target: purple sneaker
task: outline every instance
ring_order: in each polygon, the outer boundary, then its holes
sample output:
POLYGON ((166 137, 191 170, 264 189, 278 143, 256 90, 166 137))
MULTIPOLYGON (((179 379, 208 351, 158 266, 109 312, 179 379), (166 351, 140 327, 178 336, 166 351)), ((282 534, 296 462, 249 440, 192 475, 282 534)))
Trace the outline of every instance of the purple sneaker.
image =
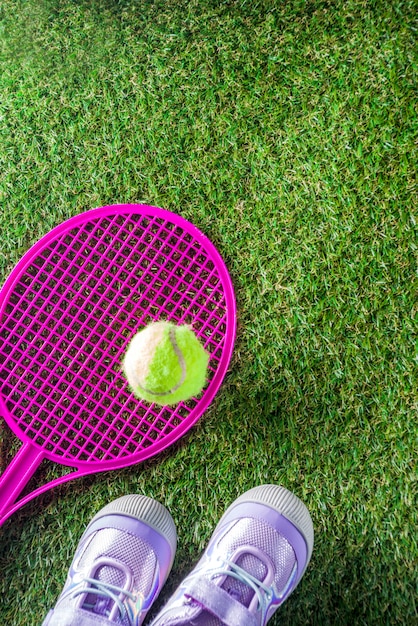
POLYGON ((171 516, 164 506, 152 499, 141 495, 128 495, 118 499, 101 509, 88 526, 79 543, 64 587, 55 607, 45 619, 43 626, 139 626, 159 593, 171 569, 176 549, 176 529, 171 516))
POLYGON ((309 562, 313 547, 313 527, 310 515, 305 505, 293 494, 284 488, 276 485, 264 485, 249 490, 237 499, 226 511, 217 526, 202 557, 194 569, 185 579, 163 609, 153 621, 151 626, 179 626, 190 624, 197 626, 264 626, 276 610, 287 598, 299 582, 309 562))

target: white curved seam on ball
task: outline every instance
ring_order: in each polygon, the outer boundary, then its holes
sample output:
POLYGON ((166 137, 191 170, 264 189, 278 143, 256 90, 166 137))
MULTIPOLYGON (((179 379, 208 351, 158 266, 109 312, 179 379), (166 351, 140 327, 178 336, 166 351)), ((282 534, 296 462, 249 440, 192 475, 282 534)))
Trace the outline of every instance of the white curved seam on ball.
POLYGON ((178 359, 181 370, 181 377, 179 382, 171 389, 167 391, 161 392, 153 391, 142 386, 141 386, 139 382, 137 384, 139 389, 144 392, 151 394, 155 396, 160 397, 172 394, 176 391, 182 386, 185 381, 187 373, 186 368, 186 363, 182 353, 178 345, 176 338, 176 327, 171 327, 169 330, 169 338, 172 345, 174 351, 178 359))

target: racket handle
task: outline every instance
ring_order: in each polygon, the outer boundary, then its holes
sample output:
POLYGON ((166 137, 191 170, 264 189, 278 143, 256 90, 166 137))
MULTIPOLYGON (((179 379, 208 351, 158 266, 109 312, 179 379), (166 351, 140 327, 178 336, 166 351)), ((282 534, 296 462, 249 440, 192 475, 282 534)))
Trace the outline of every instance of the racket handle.
POLYGON ((34 473, 39 466, 44 457, 43 451, 28 443, 24 443, 9 465, 0 477, 0 525, 8 518, 7 513, 34 473))

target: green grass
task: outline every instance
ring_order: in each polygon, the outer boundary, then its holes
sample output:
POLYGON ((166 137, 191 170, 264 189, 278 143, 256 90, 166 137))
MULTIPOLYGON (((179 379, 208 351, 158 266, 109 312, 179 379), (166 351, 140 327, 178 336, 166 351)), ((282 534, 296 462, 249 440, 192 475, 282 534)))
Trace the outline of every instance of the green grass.
MULTIPOLYGON (((416 4, 408 0, 345 1, 85 0, 2 0, 0 11, 0 271, 2 281, 27 248, 59 221, 93 207, 118 202, 145 202, 176 211, 202 229, 218 247, 233 277, 238 305, 238 335, 231 368, 215 401, 194 429, 177 445, 142 465, 73 482, 35 500, 6 523, 0 534, 0 622, 6 626, 38 626, 61 590, 74 549, 86 523, 109 500, 131 491, 156 497, 169 508, 179 529, 179 551, 160 605, 199 556, 224 508, 245 489, 264 482, 279 483, 296 492, 310 509, 317 535, 312 561, 301 584, 271 625, 416 624, 416 514, 417 388, 415 340, 416 291, 413 286, 416 258, 417 69, 416 4)), ((13 438, 2 427, 1 451, 4 466, 13 438)))

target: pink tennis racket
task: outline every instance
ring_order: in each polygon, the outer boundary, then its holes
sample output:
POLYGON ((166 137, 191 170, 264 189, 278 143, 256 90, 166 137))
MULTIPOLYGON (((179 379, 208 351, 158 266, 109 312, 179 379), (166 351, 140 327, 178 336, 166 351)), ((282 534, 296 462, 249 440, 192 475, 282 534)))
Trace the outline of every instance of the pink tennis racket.
POLYGON ((145 205, 114 205, 88 211, 61 224, 35 244, 15 267, 0 293, 0 413, 23 444, 0 478, 0 524, 31 499, 56 485, 91 473, 120 468, 145 460, 166 448, 186 432, 199 418, 213 399, 225 375, 232 353, 236 327, 236 310, 232 284, 223 260, 211 242, 191 223, 168 211, 145 205), (208 383, 200 397, 171 407, 160 407, 141 402, 131 394, 121 368, 121 361, 131 337, 146 324, 159 319, 190 324, 210 354, 208 383), (44 459, 71 467, 73 471, 52 480, 19 499, 23 489, 44 459))

